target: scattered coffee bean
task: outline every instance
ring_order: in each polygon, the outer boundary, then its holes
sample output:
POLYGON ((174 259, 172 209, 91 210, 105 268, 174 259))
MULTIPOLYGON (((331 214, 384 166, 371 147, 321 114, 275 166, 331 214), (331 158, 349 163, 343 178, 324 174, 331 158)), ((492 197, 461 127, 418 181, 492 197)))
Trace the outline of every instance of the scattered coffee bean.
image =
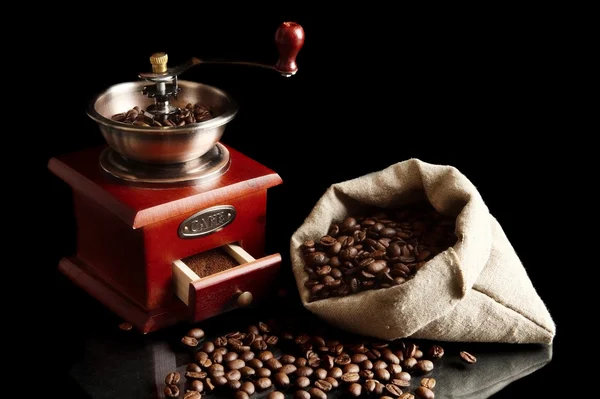
POLYGON ((267 395, 267 399, 284 399, 285 397, 283 393, 279 391, 272 391, 267 395))
POLYGON ((356 383, 353 383, 349 385, 348 389, 348 393, 350 396, 357 397, 361 396, 362 392, 362 387, 360 384, 356 383))
POLYGON ((204 385, 202 381, 200 380, 194 380, 188 385, 190 386, 190 390, 198 391, 199 392, 203 392, 204 388, 204 385))
POLYGON ((339 386, 339 382, 334 378, 332 377, 326 377, 325 380, 331 384, 333 390, 339 386))
POLYGON ((125 322, 118 325, 119 329, 123 331, 128 331, 132 330, 133 326, 129 323, 125 323, 125 322))
POLYGON ((397 385, 391 384, 387 384, 385 387, 386 391, 392 396, 395 397, 399 397, 403 392, 397 385))
POLYGON ((265 390, 271 387, 272 383, 270 379, 265 377, 261 378, 260 378, 256 381, 255 386, 260 390, 265 390))
POLYGON ((181 375, 177 372, 170 372, 165 378, 165 384, 169 385, 178 384, 180 380, 181 375))
POLYGON ((186 335, 190 337, 194 338, 197 340, 202 340, 200 339, 204 338, 205 334, 203 330, 199 328, 191 328, 186 335))
POLYGON ((273 382, 279 387, 281 388, 286 387, 290 384, 290 380, 287 374, 285 374, 280 372, 275 374, 273 378, 273 382))
POLYGON ((218 115, 218 112, 199 104, 193 105, 189 104, 184 108, 177 108, 173 114, 167 115, 156 116, 142 109, 138 105, 125 113, 117 113, 110 118, 114 121, 126 124, 136 124, 142 126, 154 126, 159 127, 164 125, 168 126, 183 125, 207 121, 218 115))
POLYGON ((215 345, 211 342, 205 342, 202 347, 201 350, 206 353, 208 354, 212 353, 215 349, 215 345))
POLYGON ((296 375, 296 376, 300 377, 302 376, 309 377, 313 374, 314 370, 311 367, 305 366, 297 369, 295 373, 296 375))
POLYGON ((406 359, 405 359, 403 363, 403 368, 407 370, 411 370, 417 365, 417 361, 415 358, 411 357, 406 359))
POLYGON ((235 399, 249 399, 249 394, 241 390, 237 390, 234 396, 235 399))
POLYGON ((427 373, 433 370, 434 366, 432 362, 429 360, 419 360, 416 365, 415 367, 418 372, 423 373, 427 373))
POLYGON ((256 358, 252 359, 246 363, 247 365, 248 366, 256 370, 263 367, 263 363, 260 359, 256 358))
POLYGON ((227 367, 232 370, 238 370, 244 367, 245 366, 245 362, 243 360, 239 359, 235 359, 227 363, 227 367))
POLYGON ((401 395, 400 395, 398 399, 413 399, 415 398, 414 395, 408 392, 405 392, 401 395))
POLYGON ((396 375, 395 376, 396 379, 398 379, 406 381, 410 381, 411 379, 411 375, 407 372, 403 371, 396 375))
POLYGON ((267 378, 271 376, 271 370, 270 370, 266 368, 261 368, 257 370, 256 371, 256 376, 260 378, 267 378))
POLYGON ((288 364, 295 364, 293 363, 297 360, 296 359, 294 356, 290 355, 284 355, 279 359, 281 363, 285 365, 288 364))
POLYGON ((469 353, 465 351, 461 351, 460 353, 460 357, 462 361, 468 364, 472 364, 476 363, 477 360, 476 357, 469 353))
POLYGON ((308 394, 309 393, 311 398, 314 399, 327 399, 327 394, 318 388, 313 387, 308 390, 308 394))
POLYGON ((294 399, 310 399, 311 397, 311 396, 307 391, 301 390, 297 390, 294 394, 294 399))
POLYGON ((436 360, 442 358, 444 354, 444 350, 441 346, 437 345, 433 345, 428 352, 428 357, 433 360, 436 360))
POLYGON ((225 376, 226 377, 228 381, 237 381, 241 379, 241 373, 240 371, 236 369, 237 370, 231 370, 226 373, 225 376))
POLYGON ((198 364, 194 363, 188 363, 188 364, 186 367, 186 371, 197 372, 203 371, 202 370, 201 368, 198 364))
POLYGON ((207 377, 207 373, 202 371, 200 372, 187 372, 184 374, 186 378, 186 379, 191 380, 198 379, 196 380, 201 380, 207 377))
POLYGON ((436 397, 435 396, 434 392, 427 388, 422 386, 419 386, 415 391, 416 395, 423 399, 433 399, 436 397))
POLYGON ((358 382, 360 379, 360 377, 358 373, 344 373, 341 378, 343 382, 351 383, 358 382))
POLYGON ((423 356, 424 356, 422 351, 418 349, 417 349, 415 353, 414 358, 419 359, 423 358, 423 356))
POLYGON ((201 398, 201 394, 197 391, 193 390, 191 390, 184 393, 183 399, 199 399, 201 398))
POLYGON ((256 389, 255 390, 255 386, 252 382, 248 381, 246 381, 242 383, 239 389, 240 390, 250 395, 254 394, 256 389))
POLYGON ((433 378, 423 378, 421 381, 421 386, 425 387, 429 389, 433 389, 434 388, 436 384, 436 380, 433 378))
POLYGON ((410 381, 408 381, 401 379, 392 379, 390 382, 394 385, 398 386, 399 387, 405 388, 410 386, 410 381))
MULTIPOLYGON (((310 301, 343 296, 367 290, 386 288, 406 282, 429 260, 455 243, 454 222, 451 218, 441 215, 428 203, 417 203, 394 211, 380 212, 369 217, 348 217, 340 223, 331 225, 329 233, 315 240, 306 240, 301 248, 304 258, 309 279, 306 286, 311 290, 310 301)), ((397 364, 401 359, 389 359, 389 363, 397 364)), ((411 353, 409 357, 415 357, 415 353, 411 353)), ((354 363, 361 363, 355 358, 354 363)), ((422 352, 416 356, 422 357, 422 352)))
POLYGON ((180 392, 178 387, 176 386, 178 385, 167 385, 164 389, 164 393, 166 397, 172 398, 176 398, 178 397, 180 392))
POLYGON ((198 345, 198 341, 195 338, 191 337, 185 336, 181 339, 181 343, 187 346, 191 347, 195 347, 198 345))

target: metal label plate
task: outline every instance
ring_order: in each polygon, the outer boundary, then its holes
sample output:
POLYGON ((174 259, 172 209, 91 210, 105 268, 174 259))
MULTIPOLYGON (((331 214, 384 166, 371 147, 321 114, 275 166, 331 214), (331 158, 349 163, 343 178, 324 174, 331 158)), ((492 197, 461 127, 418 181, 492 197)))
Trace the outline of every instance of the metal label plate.
POLYGON ((179 226, 178 233, 180 238, 195 238, 208 235, 219 231, 232 222, 236 216, 236 211, 234 207, 230 205, 220 205, 205 209, 185 219, 179 226))

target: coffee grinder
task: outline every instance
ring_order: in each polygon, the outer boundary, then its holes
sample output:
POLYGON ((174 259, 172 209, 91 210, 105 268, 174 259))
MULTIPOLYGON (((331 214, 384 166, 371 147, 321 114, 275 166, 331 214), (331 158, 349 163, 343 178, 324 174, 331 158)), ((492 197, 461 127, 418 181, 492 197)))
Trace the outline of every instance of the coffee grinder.
POLYGON ((123 83, 112 86, 91 101, 87 113, 97 123, 108 146, 83 150, 49 160, 49 169, 72 188, 74 213, 77 225, 76 254, 59 261, 59 270, 80 287, 139 330, 145 333, 185 320, 197 322, 234 309, 251 305, 269 294, 281 262, 280 254, 264 255, 267 189, 283 183, 278 174, 234 149, 219 142, 227 124, 235 117, 238 107, 234 99, 220 89, 203 84, 178 79, 189 68, 207 63, 222 63, 254 66, 275 71, 286 77, 294 75, 298 69, 295 59, 304 42, 304 31, 298 23, 284 22, 274 35, 280 58, 274 66, 245 62, 208 61, 195 58, 177 67, 169 68, 167 54, 158 53, 151 56, 152 72, 139 73, 140 81, 123 83), (214 111, 214 118, 179 126, 151 126, 150 120, 162 121, 185 108, 187 104, 202 104, 214 111), (127 124, 110 118, 138 106, 150 123, 127 124))

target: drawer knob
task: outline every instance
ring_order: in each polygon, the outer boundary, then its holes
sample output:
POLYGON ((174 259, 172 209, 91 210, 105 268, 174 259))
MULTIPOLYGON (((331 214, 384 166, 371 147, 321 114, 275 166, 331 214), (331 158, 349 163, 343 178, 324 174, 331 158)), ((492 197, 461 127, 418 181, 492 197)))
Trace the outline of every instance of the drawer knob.
POLYGON ((249 306, 252 302, 253 301, 253 297, 252 293, 251 293, 247 291, 240 293, 237 298, 237 304, 240 308, 244 308, 249 306))

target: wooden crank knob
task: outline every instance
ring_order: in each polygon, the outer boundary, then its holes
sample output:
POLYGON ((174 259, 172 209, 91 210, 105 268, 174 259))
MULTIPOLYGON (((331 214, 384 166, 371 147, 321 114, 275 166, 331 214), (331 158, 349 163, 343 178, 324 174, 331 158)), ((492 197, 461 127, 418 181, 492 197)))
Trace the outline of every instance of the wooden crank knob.
POLYGON ((293 22, 283 22, 276 31, 275 38, 276 45, 279 53, 279 58, 275 66, 276 70, 286 76, 294 75, 298 70, 296 62, 296 58, 304 43, 305 36, 303 28, 300 24, 293 22))

